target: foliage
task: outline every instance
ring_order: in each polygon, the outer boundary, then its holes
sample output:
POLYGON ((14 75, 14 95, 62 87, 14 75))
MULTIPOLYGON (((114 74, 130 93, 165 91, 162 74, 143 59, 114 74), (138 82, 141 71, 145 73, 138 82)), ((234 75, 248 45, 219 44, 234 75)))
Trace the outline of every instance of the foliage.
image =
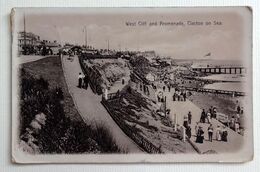
POLYGON ((49 88, 49 83, 43 77, 35 78, 22 68, 20 75, 20 124, 19 128, 20 134, 20 139, 26 142, 28 140, 23 136, 27 134, 28 129, 32 130, 31 124, 37 114, 42 113, 46 116, 46 121, 39 131, 30 134, 37 140, 34 142, 39 148, 41 153, 78 153, 91 152, 93 153, 122 152, 115 143, 111 134, 107 129, 102 126, 97 126, 95 127, 87 125, 82 121, 73 121, 65 115, 64 108, 64 98, 62 89, 59 87, 53 88, 49 88))

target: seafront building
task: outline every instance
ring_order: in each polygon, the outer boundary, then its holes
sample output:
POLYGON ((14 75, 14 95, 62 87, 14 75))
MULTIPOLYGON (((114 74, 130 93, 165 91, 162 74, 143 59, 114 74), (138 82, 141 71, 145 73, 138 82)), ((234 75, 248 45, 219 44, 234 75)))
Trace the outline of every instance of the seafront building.
POLYGON ((61 48, 61 46, 56 40, 52 41, 46 40, 41 40, 39 35, 35 34, 31 32, 27 32, 21 31, 22 32, 18 32, 18 50, 19 54, 23 54, 21 53, 24 51, 23 47, 31 48, 35 49, 39 48, 44 45, 49 48, 50 48, 53 53, 53 54, 57 54, 59 49, 61 48))
POLYGON ((40 44, 41 40, 40 41, 40 36, 35 34, 31 32, 26 32, 22 31, 18 33, 18 48, 19 52, 22 51, 22 47, 26 45, 31 46, 36 46, 40 44))

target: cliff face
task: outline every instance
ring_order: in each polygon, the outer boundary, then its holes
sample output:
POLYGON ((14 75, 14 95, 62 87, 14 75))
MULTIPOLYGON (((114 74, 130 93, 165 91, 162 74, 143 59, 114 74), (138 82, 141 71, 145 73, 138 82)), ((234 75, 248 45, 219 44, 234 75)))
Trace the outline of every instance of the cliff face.
POLYGON ((110 88, 116 85, 115 83, 118 81, 122 81, 120 79, 127 78, 129 71, 129 69, 124 60, 116 59, 93 59, 91 60, 84 60, 82 61, 83 65, 82 65, 85 71, 85 75, 88 75, 90 80, 90 84, 92 89, 95 93, 101 94, 105 88, 110 88))
POLYGON ((195 152, 191 145, 187 142, 183 142, 179 136, 178 133, 173 130, 173 126, 168 116, 163 116, 159 113, 160 105, 154 102, 139 92, 129 87, 128 88, 120 92, 120 97, 116 99, 111 99, 106 102, 106 108, 110 110, 110 115, 115 119, 125 133, 131 138, 145 150, 149 153, 156 153, 150 148, 155 148, 160 153, 195 153, 195 152), (142 143, 138 142, 142 139, 142 143))

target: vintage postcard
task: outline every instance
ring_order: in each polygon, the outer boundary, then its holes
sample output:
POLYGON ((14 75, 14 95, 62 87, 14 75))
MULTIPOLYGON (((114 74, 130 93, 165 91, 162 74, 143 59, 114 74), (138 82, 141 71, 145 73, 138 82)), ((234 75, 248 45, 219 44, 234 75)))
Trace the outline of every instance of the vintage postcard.
POLYGON ((14 8, 11 13, 12 51, 12 161, 16 163, 112 163, 221 162, 245 162, 253 159, 253 136, 252 83, 252 10, 248 7, 195 7, 191 8, 14 8))

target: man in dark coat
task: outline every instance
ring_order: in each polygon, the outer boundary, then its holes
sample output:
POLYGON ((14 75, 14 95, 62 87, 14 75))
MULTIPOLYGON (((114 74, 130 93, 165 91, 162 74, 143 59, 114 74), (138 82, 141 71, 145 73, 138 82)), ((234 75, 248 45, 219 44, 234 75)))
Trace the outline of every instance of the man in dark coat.
POLYGON ((191 127, 189 125, 186 129, 186 134, 189 139, 191 138, 191 127))
POLYGON ((205 123, 206 113, 204 108, 201 114, 200 121, 201 123, 205 123))
POLYGON ((191 124, 192 115, 190 111, 189 110, 188 117, 188 123, 191 124))
POLYGON ((89 80, 87 75, 85 75, 84 78, 84 88, 87 89, 88 87, 89 80))
POLYGON ((186 100, 186 96, 187 98, 186 91, 183 92, 183 98, 185 102, 186 100))

